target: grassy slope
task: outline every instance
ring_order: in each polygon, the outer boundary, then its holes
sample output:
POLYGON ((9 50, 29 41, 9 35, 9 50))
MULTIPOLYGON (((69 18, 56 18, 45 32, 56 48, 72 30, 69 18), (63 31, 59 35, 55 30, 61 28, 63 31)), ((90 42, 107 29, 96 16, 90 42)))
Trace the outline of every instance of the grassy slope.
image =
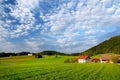
POLYGON ((120 36, 116 36, 111 38, 110 39, 103 42, 96 46, 89 49, 84 52, 82 52, 82 54, 87 55, 93 56, 94 55, 100 54, 111 53, 120 54, 120 36))
POLYGON ((56 56, 47 57, 40 59, 36 59, 33 57, 22 56, 20 57, 14 57, 4 58, 0 58, 0 80, 56 80, 54 79, 61 80, 119 80, 120 78, 120 66, 113 64, 98 64, 90 63, 86 64, 70 63, 63 63, 66 58, 72 58, 69 56, 60 56, 57 58, 54 57, 56 56))

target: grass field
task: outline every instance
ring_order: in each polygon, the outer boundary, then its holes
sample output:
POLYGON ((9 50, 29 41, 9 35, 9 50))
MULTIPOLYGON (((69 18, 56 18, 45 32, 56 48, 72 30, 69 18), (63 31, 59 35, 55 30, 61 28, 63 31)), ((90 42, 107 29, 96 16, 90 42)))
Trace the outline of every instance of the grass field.
POLYGON ((39 59, 34 58, 34 55, 33 57, 23 56, 18 56, 14 57, 10 57, 0 58, 0 80, 120 80, 120 66, 116 64, 112 64, 104 63, 103 64, 99 63, 88 63, 84 64, 74 63, 64 63, 64 60, 68 58, 72 58, 69 56, 58 56, 56 59, 55 56, 53 56, 49 57, 47 56, 43 58, 39 59))

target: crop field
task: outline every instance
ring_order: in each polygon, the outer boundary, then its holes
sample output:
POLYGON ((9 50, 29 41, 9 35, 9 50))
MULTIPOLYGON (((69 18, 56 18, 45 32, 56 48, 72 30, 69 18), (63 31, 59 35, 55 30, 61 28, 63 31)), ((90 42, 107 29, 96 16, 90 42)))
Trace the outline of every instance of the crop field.
POLYGON ((120 65, 115 64, 103 63, 86 63, 82 64, 76 63, 64 63, 64 60, 68 58, 73 58, 70 56, 58 56, 57 58, 54 56, 47 56, 43 58, 39 59, 34 58, 34 56, 30 57, 26 56, 18 56, 14 57, 8 57, 0 58, 0 80, 120 80, 120 65))

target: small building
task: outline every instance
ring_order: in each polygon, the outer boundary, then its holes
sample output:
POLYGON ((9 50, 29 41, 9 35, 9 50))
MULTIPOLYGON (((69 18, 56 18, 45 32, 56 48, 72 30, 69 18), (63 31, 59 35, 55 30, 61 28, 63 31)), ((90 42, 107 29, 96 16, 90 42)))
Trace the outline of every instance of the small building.
POLYGON ((101 54, 100 57, 100 62, 103 63, 112 63, 111 58, 112 60, 112 55, 106 54, 101 54))
POLYGON ((100 62, 100 58, 94 58, 90 61, 96 63, 100 62))
POLYGON ((90 61, 90 57, 88 56, 80 56, 78 59, 78 63, 88 63, 90 61))
POLYGON ((32 56, 34 54, 28 54, 28 56, 32 56))
POLYGON ((120 55, 116 54, 115 57, 117 57, 120 61, 120 55))

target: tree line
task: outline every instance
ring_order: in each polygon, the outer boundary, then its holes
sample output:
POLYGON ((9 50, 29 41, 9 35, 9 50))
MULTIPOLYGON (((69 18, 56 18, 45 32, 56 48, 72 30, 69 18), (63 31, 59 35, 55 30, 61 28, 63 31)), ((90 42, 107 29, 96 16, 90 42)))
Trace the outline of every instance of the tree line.
POLYGON ((19 53, 11 52, 6 52, 8 53, 4 52, 0 52, 0 57, 4 57, 15 56, 22 56, 30 54, 38 56, 36 55, 46 55, 50 56, 54 55, 58 56, 56 55, 70 55, 65 53, 55 51, 51 51, 47 50, 48 51, 36 52, 38 53, 25 52, 17 52, 19 53))
POLYGON ((19 53, 11 52, 0 52, 0 57, 4 57, 15 56, 19 56, 31 54, 35 55, 35 53, 27 52, 17 52, 19 53))

